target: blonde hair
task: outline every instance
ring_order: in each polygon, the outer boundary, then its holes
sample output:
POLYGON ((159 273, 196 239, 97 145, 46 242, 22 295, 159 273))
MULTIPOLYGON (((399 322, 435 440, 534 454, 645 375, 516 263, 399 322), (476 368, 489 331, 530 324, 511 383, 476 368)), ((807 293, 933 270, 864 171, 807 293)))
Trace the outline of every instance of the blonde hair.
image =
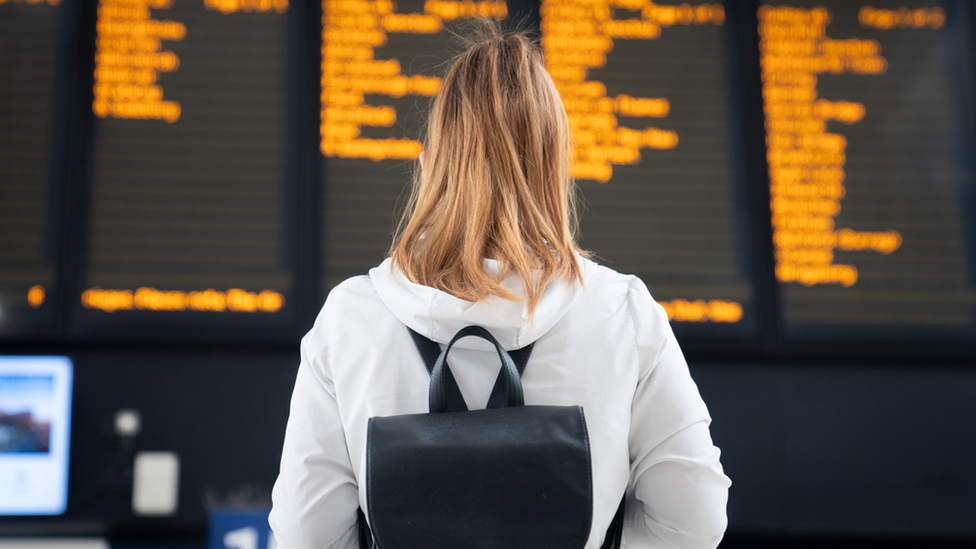
POLYGON ((544 66, 541 50, 523 33, 501 34, 496 24, 481 22, 476 42, 453 61, 433 102, 428 119, 423 167, 415 175, 410 201, 398 227, 390 252, 396 266, 413 282, 436 288, 466 301, 482 301, 493 295, 514 301, 525 298, 531 316, 547 284, 555 278, 583 280, 575 254, 589 255, 578 247, 574 235, 576 227, 575 183, 570 175, 571 139, 567 116, 560 97, 544 66), (499 283, 512 274, 517 274, 523 282, 524 296, 515 295, 499 283), (485 257, 498 261, 497 279, 485 266, 485 257))

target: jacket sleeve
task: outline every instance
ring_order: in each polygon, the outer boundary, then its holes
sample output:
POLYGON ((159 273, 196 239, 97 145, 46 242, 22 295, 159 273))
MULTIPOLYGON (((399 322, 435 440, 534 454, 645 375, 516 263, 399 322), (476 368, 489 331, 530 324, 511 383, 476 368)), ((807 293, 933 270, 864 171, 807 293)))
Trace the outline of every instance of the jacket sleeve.
POLYGON ((350 460, 334 389, 327 365, 327 346, 317 334, 316 326, 302 341, 300 365, 292 398, 282 453, 280 471, 272 493, 273 506, 269 521, 280 549, 358 549, 357 509, 359 505, 357 484, 350 460))
POLYGON ((639 379, 634 397, 629 438, 632 489, 628 493, 627 510, 624 523, 623 546, 632 549, 656 548, 713 549, 722 539, 727 524, 726 507, 730 480, 725 476, 719 460, 720 450, 713 445, 708 429, 710 418, 661 306, 653 300, 643 283, 638 280, 631 285, 630 298, 640 361, 639 379))

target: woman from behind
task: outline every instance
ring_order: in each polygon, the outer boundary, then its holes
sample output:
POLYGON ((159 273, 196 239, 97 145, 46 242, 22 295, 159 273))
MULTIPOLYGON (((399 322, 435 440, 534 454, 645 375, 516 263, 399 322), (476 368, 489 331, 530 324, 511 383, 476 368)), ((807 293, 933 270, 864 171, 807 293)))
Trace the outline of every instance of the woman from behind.
MULTIPOLYGON (((728 481, 708 431, 710 419, 664 313, 639 278, 618 273, 591 261, 575 242, 575 188, 570 173, 572 153, 567 117, 538 47, 523 33, 503 35, 489 26, 451 65, 430 111, 422 161, 409 206, 386 261, 365 275, 349 279, 332 290, 315 324, 304 340, 270 521, 282 549, 358 547, 357 508, 364 506, 366 429, 369 417, 427 412, 429 375, 406 327, 444 346, 463 326, 484 326, 508 350, 535 344, 522 380, 526 404, 583 406, 591 448, 593 509, 588 549, 600 547, 623 494, 628 496, 621 546, 632 548, 670 547, 713 549, 725 531, 728 481)), ((469 409, 484 408, 498 372, 498 356, 484 341, 465 337, 451 351, 451 368, 469 409)))

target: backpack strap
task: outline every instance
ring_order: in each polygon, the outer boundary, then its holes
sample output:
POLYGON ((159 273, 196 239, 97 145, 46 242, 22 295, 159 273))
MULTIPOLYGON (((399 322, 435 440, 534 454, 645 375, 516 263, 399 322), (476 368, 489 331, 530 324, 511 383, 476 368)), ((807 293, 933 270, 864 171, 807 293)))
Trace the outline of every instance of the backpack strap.
MULTIPOLYGON (((429 373, 433 372, 434 365, 441 354, 440 345, 408 327, 409 332, 418 350, 429 373)), ((447 392, 447 409, 453 411, 466 411, 467 407, 448 364, 445 363, 446 369, 444 378, 447 392)), ((506 400, 504 372, 499 372, 488 402, 488 407, 501 407, 506 400)), ((509 351, 509 355, 513 360, 520 376, 523 374, 534 345, 534 343, 520 349, 509 351)))
POLYGON ((622 542, 622 537, 626 497, 626 492, 620 503, 617 511, 609 526, 601 549, 619 549, 622 542))
MULTIPOLYGON (((440 346, 435 342, 421 335, 408 327, 408 330, 421 356, 429 374, 433 373, 434 366, 441 353, 440 346)), ((468 409, 454 377, 449 366, 449 364, 445 363, 444 381, 446 389, 447 397, 446 401, 447 409, 453 411, 466 411, 468 409)))
MULTIPOLYGON (((500 371, 492 390, 487 406, 489 408, 503 407, 507 399, 507 395, 505 389, 505 380, 502 372, 500 371)), ((532 351, 534 343, 517 350, 509 351, 509 355, 515 364, 520 378, 523 374, 532 351)))
POLYGON ((362 508, 357 508, 357 518, 359 545, 359 549, 375 549, 372 534, 370 528, 362 510, 362 508))

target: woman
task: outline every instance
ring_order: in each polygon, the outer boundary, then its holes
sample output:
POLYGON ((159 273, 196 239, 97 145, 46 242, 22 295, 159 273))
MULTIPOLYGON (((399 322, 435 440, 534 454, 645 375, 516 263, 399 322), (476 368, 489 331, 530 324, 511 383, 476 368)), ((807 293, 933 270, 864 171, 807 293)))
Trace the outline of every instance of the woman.
MULTIPOLYGON (((292 402, 270 522, 282 549, 357 547, 356 509, 365 504, 364 455, 367 422, 370 417, 427 412, 429 375, 405 327, 445 345, 460 328, 477 324, 488 329, 507 350, 536 343, 522 380, 526 404, 583 405, 591 444, 594 506, 588 548, 599 548, 624 491, 630 486, 623 535, 623 547, 714 548, 726 527, 727 480, 708 432, 709 417, 663 311, 637 277, 619 274, 587 259, 574 240, 574 188, 569 172, 572 155, 567 115, 537 47, 523 34, 502 35, 490 32, 453 62, 432 105, 421 168, 405 223, 401 223, 389 259, 368 274, 344 281, 331 292, 314 326, 301 343, 302 358, 292 402)), ((464 338, 452 349, 451 366, 469 409, 484 408, 498 371, 498 355, 479 338, 464 338)))

